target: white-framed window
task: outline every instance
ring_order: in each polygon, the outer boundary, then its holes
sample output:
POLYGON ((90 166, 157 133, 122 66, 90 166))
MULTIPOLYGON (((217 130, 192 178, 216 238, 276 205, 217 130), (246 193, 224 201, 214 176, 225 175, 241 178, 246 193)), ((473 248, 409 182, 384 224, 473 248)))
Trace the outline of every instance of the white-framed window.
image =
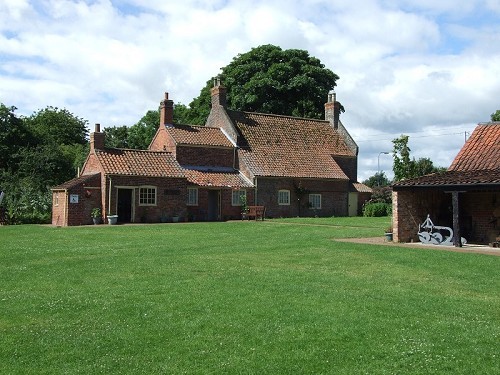
POLYGON ((279 190, 278 193, 278 204, 281 205, 290 205, 290 190, 279 190))
POLYGON ((242 206, 243 202, 246 202, 246 190, 233 190, 232 193, 232 206, 242 206))
POLYGON ((55 193, 54 200, 54 206, 59 206, 59 193, 57 193, 59 192, 55 193))
POLYGON ((187 205, 192 206, 197 206, 198 204, 198 188, 192 187, 188 187, 187 192, 188 192, 187 201, 187 205))
POLYGON ((153 186, 143 186, 139 188, 139 205, 142 206, 152 206, 156 205, 157 188, 153 186))
POLYGON ((321 209, 321 194, 309 194, 309 205, 311 209, 321 209))

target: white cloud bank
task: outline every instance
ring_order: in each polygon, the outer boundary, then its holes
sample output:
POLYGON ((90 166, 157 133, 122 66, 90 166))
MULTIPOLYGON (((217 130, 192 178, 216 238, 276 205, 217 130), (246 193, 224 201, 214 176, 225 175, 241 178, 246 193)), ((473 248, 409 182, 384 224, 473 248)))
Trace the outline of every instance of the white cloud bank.
POLYGON ((175 102, 188 104, 210 78, 214 76, 238 54, 263 44, 274 44, 286 48, 305 49, 340 76, 336 95, 347 110, 341 119, 360 146, 359 180, 367 178, 380 168, 391 175, 391 156, 379 154, 392 149, 391 140, 401 134, 409 134, 413 157, 431 157, 437 165, 448 166, 464 141, 464 133, 472 131, 477 122, 488 121, 490 114, 500 107, 500 4, 497 0, 473 0, 457 5, 455 0, 382 0, 348 1, 311 0, 305 1, 258 0, 110 1, 67 1, 63 0, 41 1, 4 0, 0 5, 0 102, 18 107, 18 114, 27 115, 48 105, 66 108, 78 116, 108 126, 135 124, 149 109, 155 109, 167 90, 175 102))

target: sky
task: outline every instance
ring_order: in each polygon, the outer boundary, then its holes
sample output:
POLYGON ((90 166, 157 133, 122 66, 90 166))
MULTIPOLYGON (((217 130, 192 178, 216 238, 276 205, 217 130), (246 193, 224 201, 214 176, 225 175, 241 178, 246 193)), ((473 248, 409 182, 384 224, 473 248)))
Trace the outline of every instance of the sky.
POLYGON ((273 44, 285 49, 305 49, 340 77, 335 88, 337 98, 346 109, 340 119, 359 147, 358 178, 361 182, 381 170, 392 178, 392 150, 392 140, 403 134, 408 135, 412 158, 431 158, 435 166, 448 167, 476 125, 490 120, 490 115, 500 108, 500 0, 192 0, 123 0, 50 0, 46 1, 0 0, 0 103, 17 107, 17 116, 27 116, 48 106, 65 108, 75 115, 88 121, 92 131, 96 122, 103 127, 133 125, 149 110, 157 109, 166 91, 175 103, 189 104, 199 94, 202 87, 236 56, 264 44, 273 44))

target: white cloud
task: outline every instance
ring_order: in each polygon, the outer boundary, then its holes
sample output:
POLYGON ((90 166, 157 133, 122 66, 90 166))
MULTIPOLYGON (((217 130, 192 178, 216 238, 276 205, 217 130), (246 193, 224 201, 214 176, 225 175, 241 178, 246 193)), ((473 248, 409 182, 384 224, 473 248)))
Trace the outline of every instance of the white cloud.
MULTIPOLYGON (((319 0, 298 1, 272 0, 185 0, 181 2, 127 0, 122 2, 61 0, 37 1, 5 0, 0 3, 0 102, 19 107, 18 113, 27 115, 48 105, 64 107, 83 118, 109 126, 135 123, 150 109, 156 108, 166 90, 173 100, 187 104, 198 95, 201 88, 239 53, 243 53, 258 45, 271 43, 286 48, 305 49, 340 76, 336 93, 346 109, 342 121, 360 145, 359 176, 361 180, 377 172, 379 152, 392 149, 391 140, 403 133, 410 135, 410 146, 415 157, 430 157, 437 165, 448 166, 463 142, 463 132, 472 130, 477 122, 488 120, 491 113, 500 108, 500 81, 500 27, 498 21, 500 6, 498 0, 471 0, 457 6, 456 1, 366 0, 362 2, 319 0)), ((381 155, 380 166, 385 172, 391 169, 391 156, 381 155)))

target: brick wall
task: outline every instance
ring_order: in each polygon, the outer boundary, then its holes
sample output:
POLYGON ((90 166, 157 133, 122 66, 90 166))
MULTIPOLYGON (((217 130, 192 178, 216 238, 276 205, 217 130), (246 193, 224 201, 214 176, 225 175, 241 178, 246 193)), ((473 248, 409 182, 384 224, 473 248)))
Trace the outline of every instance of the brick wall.
POLYGON ((352 182, 356 182, 357 180, 357 158, 355 157, 350 157, 334 156, 334 160, 339 166, 342 170, 352 182))
POLYGON ((160 125, 158 130, 153 139, 149 147, 149 150, 156 151, 167 151, 173 153, 175 157, 176 148, 175 147, 175 143, 167 132, 164 125, 160 125))
POLYGON ((500 192, 492 192, 473 192, 461 193, 459 197, 461 213, 462 231, 461 235, 466 238, 469 242, 484 243, 488 243, 493 242, 500 233, 500 192))
POLYGON ((58 226, 70 226, 87 225, 93 223, 91 212, 94 207, 101 207, 101 191, 99 185, 99 178, 98 176, 93 180, 85 185, 81 184, 66 190, 53 191, 52 198, 53 202, 52 217, 52 224, 58 226), (69 201, 71 196, 79 197, 77 203, 69 201))
MULTIPOLYGON (((187 200, 186 180, 181 178, 164 178, 152 177, 130 176, 112 176, 111 181, 112 191, 110 209, 111 214, 117 214, 117 192, 120 187, 126 188, 130 187, 134 187, 133 194, 133 198, 132 222, 143 222, 150 223, 162 221, 162 216, 169 217, 178 216, 182 218, 187 218, 186 200, 187 200), (142 186, 154 186, 157 190, 157 201, 155 206, 139 206, 139 188, 142 186)), ((104 210, 108 214, 109 198, 109 178, 106 182, 104 210)))
POLYGON ((348 216, 348 182, 346 181, 281 178, 265 178, 259 177, 257 183, 257 204, 266 206, 266 216, 271 217, 292 217, 296 216, 309 217, 348 216), (322 208, 317 211, 308 207, 308 193, 321 194, 321 200, 322 208), (290 205, 278 205, 278 190, 290 190, 290 205), (299 186, 309 191, 299 199, 296 191, 296 186, 299 186))
POLYGON ((180 165, 208 166, 232 167, 235 162, 235 154, 234 149, 222 148, 196 147, 190 146, 178 146, 176 157, 180 165))
MULTIPOLYGON (((393 191, 393 219, 394 241, 402 242, 419 241, 417 233, 419 224, 423 223, 428 214, 435 225, 453 228, 453 224, 451 194, 435 189, 419 189, 417 190, 393 191)), ((494 213, 496 207, 500 207, 500 192, 467 192, 459 194, 459 216, 461 236, 466 238, 468 242, 481 243, 487 243, 500 234, 498 219, 495 220, 494 213)))

